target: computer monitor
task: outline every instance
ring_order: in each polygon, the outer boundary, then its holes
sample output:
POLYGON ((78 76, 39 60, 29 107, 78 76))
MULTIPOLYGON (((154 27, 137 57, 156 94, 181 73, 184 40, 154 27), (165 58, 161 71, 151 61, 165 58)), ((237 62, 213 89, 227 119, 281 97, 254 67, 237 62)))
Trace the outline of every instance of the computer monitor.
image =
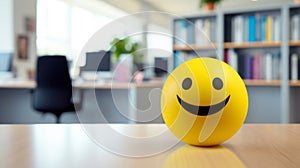
POLYGON ((0 72, 8 72, 12 70, 12 58, 13 54, 11 53, 0 53, 0 72))
POLYGON ((168 72, 168 58, 164 57, 155 57, 154 64, 155 68, 154 69, 155 74, 157 77, 161 77, 162 76, 168 72))
POLYGON ((90 52, 86 53, 86 64, 81 69, 81 71, 110 71, 111 69, 111 52, 109 51, 101 51, 97 52, 90 52))

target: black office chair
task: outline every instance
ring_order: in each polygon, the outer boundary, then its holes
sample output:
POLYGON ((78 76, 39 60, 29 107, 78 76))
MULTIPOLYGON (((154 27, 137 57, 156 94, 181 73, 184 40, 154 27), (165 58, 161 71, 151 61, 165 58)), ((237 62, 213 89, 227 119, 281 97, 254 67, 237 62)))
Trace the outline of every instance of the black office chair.
POLYGON ((37 70, 36 68, 37 73, 36 80, 37 84, 36 88, 33 92, 33 96, 32 101, 34 109, 40 112, 47 113, 47 112, 52 113, 56 116, 56 123, 60 123, 60 119, 61 115, 65 112, 75 112, 75 106, 72 102, 72 85, 69 73, 67 61, 66 57, 58 55, 52 56, 44 56, 38 57, 37 64, 37 70))

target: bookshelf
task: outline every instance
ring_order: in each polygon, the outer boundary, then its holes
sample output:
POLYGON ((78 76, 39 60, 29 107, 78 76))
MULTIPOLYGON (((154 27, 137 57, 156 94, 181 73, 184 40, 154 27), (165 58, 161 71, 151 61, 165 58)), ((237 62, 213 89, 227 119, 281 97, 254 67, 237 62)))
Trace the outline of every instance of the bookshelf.
POLYGON ((219 23, 219 18, 217 13, 211 13, 198 16, 193 17, 178 18, 174 19, 173 24, 173 30, 174 38, 173 42, 174 60, 174 68, 183 62, 190 59, 197 57, 210 57, 217 58, 218 56, 217 52, 219 39, 218 35, 217 30, 219 23))
MULTIPOLYGON (((193 25, 197 19, 202 19, 209 18, 216 21, 214 30, 216 35, 212 41, 212 44, 201 44, 191 41, 183 45, 178 44, 174 39, 173 53, 174 51, 174 63, 181 58, 181 62, 175 64, 174 68, 187 58, 189 59, 198 55, 205 56, 210 56, 222 60, 234 67, 244 80, 249 94, 249 110, 246 122, 259 122, 278 123, 300 122, 300 114, 296 114, 296 110, 300 108, 300 104, 295 100, 300 100, 300 80, 291 80, 291 57, 292 53, 298 53, 300 62, 300 57, 300 5, 286 4, 286 5, 224 11, 220 11, 210 14, 203 13, 196 16, 190 16, 182 18, 177 18, 173 20, 173 36, 178 37, 178 28, 175 21, 187 19, 193 25), (299 21, 292 26, 299 25, 299 31, 291 30, 291 24, 293 20, 299 21), (178 53, 184 53, 184 58, 175 56, 178 53), (299 19, 291 19, 297 15, 299 19), (292 34, 297 37, 292 38, 292 34)), ((196 34, 189 34, 195 39, 203 37, 196 34)), ((299 72, 299 77, 300 79, 300 69, 299 72)))

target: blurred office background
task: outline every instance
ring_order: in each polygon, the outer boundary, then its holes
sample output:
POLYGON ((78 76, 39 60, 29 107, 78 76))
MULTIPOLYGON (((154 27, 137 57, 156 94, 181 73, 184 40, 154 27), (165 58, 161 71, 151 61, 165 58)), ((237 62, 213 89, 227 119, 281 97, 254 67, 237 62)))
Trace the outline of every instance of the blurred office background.
MULTIPOLYGON (((104 26, 118 18, 139 12, 148 11, 161 11, 180 16, 195 15, 204 11, 198 7, 199 2, 192 0, 188 1, 182 0, 178 0, 174 1, 170 0, 159 2, 148 0, 132 0, 128 1, 110 0, 31 0, 24 1, 15 0, 0 0, 0 24, 1 28, 0 33, 0 53, 7 53, 17 55, 17 41, 20 36, 26 36, 28 41, 28 61, 19 60, 14 57, 14 66, 20 77, 28 76, 28 71, 34 71, 36 56, 48 54, 59 54, 66 55, 69 61, 73 61, 77 57, 83 46, 93 34, 104 26)), ((168 51, 172 54, 172 38, 157 34, 149 33, 142 37, 138 37, 136 40, 143 44, 147 48, 159 48, 168 51)), ((291 0, 266 0, 262 2, 249 0, 245 1, 233 0, 226 0, 217 6, 217 9, 237 9, 241 4, 248 7, 265 6, 269 3, 273 5, 284 4, 294 2, 291 0)), ((135 26, 141 26, 141 31, 147 31, 147 27, 155 27, 171 34, 171 18, 166 17, 164 18, 141 18, 148 21, 135 26)), ((144 61, 148 64, 154 64, 154 58, 149 58, 146 56, 144 61)), ((161 56, 170 57, 170 55, 156 55, 161 56)))
MULTIPOLYGON (((0 83, 13 79, 10 86, 14 86, 18 80, 27 80, 31 81, 35 80, 37 58, 44 55, 65 55, 68 61, 72 79, 76 80, 81 77, 78 71, 78 65, 84 66, 86 60, 82 63, 77 63, 78 59, 83 49, 83 54, 111 50, 109 45, 115 38, 122 39, 128 36, 125 28, 123 33, 123 26, 118 27, 119 30, 114 37, 114 31, 110 32, 112 37, 103 46, 95 44, 85 47, 85 45, 91 38, 97 32, 113 22, 120 21, 129 15, 133 15, 134 23, 133 27, 144 33, 133 35, 130 37, 133 42, 138 44, 147 50, 142 50, 143 57, 140 61, 144 67, 160 67, 162 69, 148 68, 143 77, 146 79, 162 77, 162 70, 166 67, 169 71, 173 66, 173 52, 172 25, 172 18, 177 17, 194 16, 204 13, 203 9, 199 7, 199 0, 166 0, 162 1, 146 0, 131 0, 127 1, 115 0, 4 0, 0 0, 0 83), (158 11, 166 14, 149 17, 146 15, 137 14, 146 11, 158 11), (156 33, 149 30, 155 30, 162 33, 156 33)), ((46 119, 41 119, 41 116, 36 114, 31 105, 31 98, 28 91, 35 86, 24 85, 26 89, 17 89, 7 90, 11 87, 6 85, 0 91, 0 101, 3 105, 0 109, 1 116, 0 123, 34 123, 53 122, 53 117, 46 115, 46 119)), ((262 7, 270 5, 292 4, 294 0, 224 0, 215 8, 225 10, 238 9, 242 6, 253 7, 262 7)), ((143 90, 140 95, 146 95, 145 100, 141 99, 135 101, 144 106, 149 106, 148 93, 152 90, 143 90)), ((74 115, 66 116, 64 122, 75 122, 74 115)), ((127 122, 122 119, 116 119, 116 122, 127 122)), ((125 24, 128 22, 120 23, 120 25, 125 24)), ((130 94, 126 92, 120 94, 130 94)), ((156 110, 160 110, 156 106, 156 110)), ((86 109, 91 111, 94 109, 86 109)), ((157 122, 161 122, 160 118, 157 122)))

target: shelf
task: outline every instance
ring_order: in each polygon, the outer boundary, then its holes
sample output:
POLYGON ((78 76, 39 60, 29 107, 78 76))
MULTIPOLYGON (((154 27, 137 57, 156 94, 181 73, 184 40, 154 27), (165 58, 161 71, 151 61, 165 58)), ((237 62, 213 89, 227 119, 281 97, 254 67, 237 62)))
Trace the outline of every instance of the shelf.
POLYGON ((228 42, 224 43, 224 45, 225 50, 226 49, 233 48, 257 48, 274 47, 279 47, 281 46, 281 42, 273 42, 269 43, 263 42, 249 42, 237 43, 228 42))
MULTIPOLYGON (((244 81, 247 87, 248 86, 279 86, 281 85, 281 81, 279 80, 257 80, 245 79, 244 81)), ((300 80, 290 80, 289 82, 289 86, 296 87, 300 87, 300 80)))
POLYGON ((300 87, 300 80, 290 80, 289 82, 289 86, 298 87, 300 87))
MULTIPOLYGON (((235 48, 256 48, 275 47, 279 47, 281 46, 281 42, 273 42, 269 43, 261 42, 251 42, 253 43, 248 42, 238 43, 237 43, 228 42, 224 43, 224 49, 235 48)), ((210 45, 209 44, 200 46, 195 44, 187 45, 175 45, 173 46, 173 50, 178 51, 183 51, 202 50, 212 50, 217 48, 217 46, 214 42, 214 44, 210 45)), ((290 46, 300 46, 300 41, 291 41, 290 44, 290 46)))
MULTIPOLYGON (((281 81, 279 80, 250 80, 246 79, 248 80, 244 80, 246 86, 279 86, 281 85, 281 81)), ((300 87, 300 80, 292 81, 294 80, 289 80, 289 86, 294 87, 300 87)))
POLYGON ((280 86, 281 84, 281 80, 250 80, 246 79, 248 80, 244 80, 246 86, 280 86))
POLYGON ((295 41, 291 40, 290 42, 289 40, 289 46, 300 46, 300 40, 295 41))
POLYGON ((213 50, 217 48, 217 45, 215 43, 211 43, 213 44, 201 45, 202 46, 194 44, 186 45, 175 45, 173 46, 173 50, 178 51, 186 51, 201 50, 213 50))

